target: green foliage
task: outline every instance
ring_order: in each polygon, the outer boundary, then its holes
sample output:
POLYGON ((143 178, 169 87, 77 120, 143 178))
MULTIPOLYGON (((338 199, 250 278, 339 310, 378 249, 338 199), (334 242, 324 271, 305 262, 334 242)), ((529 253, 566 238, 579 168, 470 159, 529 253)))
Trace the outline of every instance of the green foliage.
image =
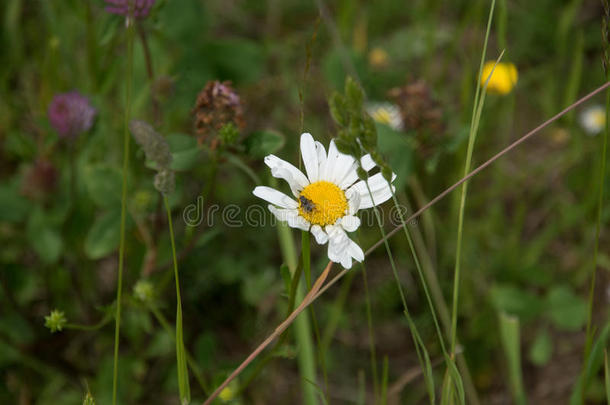
POLYGON ((260 159, 269 154, 275 153, 282 148, 285 142, 285 139, 283 135, 275 131, 266 130, 264 131, 255 131, 248 136, 244 142, 247 154, 253 158, 260 159))
MULTIPOLYGON (((126 178, 124 268, 118 375, 118 404, 176 402, 190 391, 192 403, 200 403, 299 301, 298 250, 290 246, 290 230, 283 228, 280 243, 266 206, 252 197, 253 186, 269 183, 263 158, 272 152, 301 168, 298 158, 298 132, 302 127, 326 146, 332 137, 340 150, 357 157, 370 153, 386 175, 394 171, 397 202, 415 212, 462 176, 463 160, 489 2, 378 2, 366 4, 350 1, 239 2, 239 7, 220 1, 157 1, 150 16, 136 21, 133 32, 133 75, 128 75, 126 18, 105 12, 105 1, 36 2, 9 0, 0 3, 0 260, 0 404, 112 404, 114 328, 121 219, 121 188, 126 178), (244 127, 227 123, 205 140, 193 126, 195 99, 208 80, 230 80, 244 108, 244 127), (48 118, 48 106, 55 93, 80 91, 98 111, 93 129, 75 139, 61 139, 48 118), (125 177, 122 173, 125 92, 132 87, 130 116, 148 123, 153 132, 152 148, 137 146, 129 151, 125 177), (180 317, 176 311, 169 229, 158 188, 167 191, 181 281, 180 317), (396 102, 404 126, 398 130, 374 121, 366 112, 370 102, 396 102), (439 121, 435 131, 420 124, 432 116, 439 121), (247 223, 245 210, 262 218, 259 224, 247 223), (242 227, 226 221, 234 207, 242 227), (39 161, 45 161, 48 171, 31 172, 39 161), (185 224, 185 212, 202 222, 185 224)), ((600 100, 595 98, 478 174, 471 180, 465 205, 457 336, 475 381, 480 403, 510 396, 511 375, 519 368, 542 377, 583 353, 579 338, 587 322, 586 291, 590 281, 602 136, 584 136, 579 114, 600 100), (498 329, 499 312, 506 313, 506 325, 498 329)), ((455 381, 453 398, 470 403, 468 382, 458 364, 446 369, 422 285, 416 280, 410 248, 398 234, 389 241, 407 297, 412 323, 405 322, 400 295, 391 279, 388 259, 377 249, 366 256, 371 302, 366 302, 361 279, 350 273, 314 302, 330 382, 327 398, 367 404, 381 385, 388 402, 414 404, 445 391, 437 389, 442 377, 455 381), (403 383, 404 371, 417 368, 416 349, 420 349, 425 375, 403 383), (370 345, 376 346, 379 376, 369 376, 370 345), (411 327, 420 332, 414 344, 409 337, 411 327)), ((480 124, 471 169, 605 80, 600 54, 599 4, 543 0, 520 5, 504 1, 497 29, 492 26, 487 54, 493 60, 502 52, 519 69, 519 83, 509 96, 487 94, 485 109, 474 112, 480 124)), ((259 359, 231 386, 232 402, 299 403, 303 400, 299 384, 318 401, 322 381, 294 373, 296 361, 315 371, 316 344, 300 320, 263 361, 259 359)), ((440 300, 452 299, 450 270, 456 249, 456 218, 460 201, 453 194, 425 212, 426 216, 407 224, 423 266, 438 276, 440 300)), ((604 303, 596 294, 592 303, 591 350, 571 397, 572 403, 602 403, 604 350, 608 345, 604 303)), ((371 212, 363 211, 357 240, 364 250, 380 239, 371 212)), ((327 247, 311 244, 311 280, 315 280, 327 261, 327 247)), ((597 274, 608 268, 607 233, 600 232, 597 274)), ((398 224, 388 202, 380 208, 385 233, 398 224)), ((604 10, 601 48, 608 66, 608 18, 604 10)), ((549 400, 524 379, 531 404, 549 400)), ((608 227, 607 196, 601 199, 600 230, 608 227)), ((571 363, 565 366, 565 380, 578 380, 571 363)), ((449 329, 434 301, 443 333, 449 329)))
POLYGON ((513 316, 509 316, 500 311, 499 317, 500 331, 500 336, 508 368, 508 373, 512 395, 516 404, 523 405, 527 403, 526 396, 524 389, 521 364, 520 343, 520 328, 519 319, 513 316))
POLYGON ((92 259, 98 259, 103 257, 116 250, 119 244, 120 214, 120 210, 112 210, 106 212, 97 218, 94 222, 86 236, 84 244, 84 251, 87 256, 92 259))
POLYGON ((548 330, 543 328, 538 333, 535 338, 530 347, 528 356, 530 361, 534 364, 538 366, 546 365, 549 361, 552 355, 553 349, 553 342, 548 330))

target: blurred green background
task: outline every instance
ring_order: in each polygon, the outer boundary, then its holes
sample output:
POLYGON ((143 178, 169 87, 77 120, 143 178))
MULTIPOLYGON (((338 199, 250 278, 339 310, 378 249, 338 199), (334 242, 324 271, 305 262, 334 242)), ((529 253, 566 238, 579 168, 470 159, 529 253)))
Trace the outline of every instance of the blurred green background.
MULTIPOLYGON (((297 164, 299 133, 304 129, 326 145, 336 131, 326 100, 351 75, 360 82, 370 102, 395 102, 402 112, 402 130, 379 124, 379 147, 397 174, 397 197, 413 212, 461 177, 490 1, 442 1, 158 0, 148 18, 137 20, 131 117, 148 121, 170 141, 177 188, 170 196, 179 257, 186 347, 200 371, 190 378, 194 404, 204 399, 284 318, 287 302, 275 225, 233 227, 216 214, 212 225, 186 226, 182 211, 203 195, 203 210, 215 204, 222 209, 233 204, 242 210, 253 204, 266 206, 251 194, 257 183, 272 184, 263 157, 270 152, 297 164), (216 133, 197 137, 193 122, 197 96, 209 80, 229 80, 241 99, 244 125, 230 143, 216 133)), ((122 147, 127 75, 125 18, 105 12, 102 0, 4 0, 1 4, 0 65, 0 404, 80 404, 88 388, 99 404, 110 404, 120 215, 122 147), (47 109, 55 94, 75 90, 87 96, 98 112, 93 128, 72 140, 60 137, 48 121, 47 109), (52 309, 64 310, 69 326, 53 335, 43 324, 52 309)), ((473 179, 466 206, 458 335, 482 404, 511 404, 509 377, 498 326, 500 312, 518 316, 521 326, 521 359, 526 393, 531 404, 566 404, 581 367, 589 274, 592 266, 601 136, 590 136, 580 123, 589 106, 605 103, 602 94, 562 118, 473 179)), ((532 128, 605 81, 601 61, 601 3, 596 0, 497 1, 486 59, 495 60, 504 49, 503 61, 514 63, 520 78, 510 94, 487 94, 474 154, 476 166, 532 128)), ((178 404, 173 337, 175 305, 169 233, 161 201, 140 147, 131 142, 119 395, 124 404, 178 404)), ((372 389, 364 281, 357 267, 313 305, 323 335, 328 334, 327 368, 329 403, 370 403, 372 389)), ((388 356, 388 403, 426 404, 426 392, 387 258, 380 248, 366 259, 378 368, 388 356)), ((251 366, 221 402, 263 404, 301 403, 301 383, 294 355, 299 348, 291 337, 260 371, 251 366)), ((437 274, 446 303, 451 299, 459 193, 454 193, 427 211, 411 229, 422 261, 437 274)), ((411 312, 434 361, 441 357, 438 342, 404 234, 391 239, 411 312)), ((601 325, 608 319, 610 211, 604 204, 594 319, 601 325)), ((588 387, 588 404, 606 403, 602 374, 588 387)), ((356 236, 365 250, 381 237, 374 221, 356 236)), ((312 268, 316 276, 327 263, 326 248, 313 244, 312 268)))

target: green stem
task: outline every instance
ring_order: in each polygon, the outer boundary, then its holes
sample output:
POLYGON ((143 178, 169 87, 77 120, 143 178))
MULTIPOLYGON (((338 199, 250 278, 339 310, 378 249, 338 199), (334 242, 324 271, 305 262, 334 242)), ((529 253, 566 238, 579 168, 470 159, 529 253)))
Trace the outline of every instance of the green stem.
MULTIPOLYGON (((200 368, 197 363, 189 352, 185 350, 186 357, 188 365, 193 373, 195 378, 206 395, 208 394, 208 388, 203 377, 202 372, 200 368)), ((147 307, 155 317, 159 323, 168 334, 173 341, 175 341, 175 336, 173 336, 174 332, 170 324, 163 314, 153 305, 147 305, 147 307)))
MULTIPOLYGON (((298 363, 301 376, 304 404, 309 405, 313 405, 317 404, 317 395, 315 386, 308 381, 316 382, 315 371, 315 365, 313 345, 311 337, 311 329, 307 316, 299 316, 294 320, 295 330, 295 339, 299 347, 298 354, 298 363)), ((283 223, 278 223, 278 234, 282 255, 294 278, 297 274, 298 260, 295 244, 289 227, 283 223)), ((302 283, 299 283, 295 296, 296 301, 301 302, 304 297, 304 289, 302 283)))
POLYGON ((424 373, 430 404, 434 404, 435 400, 434 382, 432 374, 432 368, 428 352, 413 321, 407 306, 406 297, 401 284, 394 258, 387 239, 380 216, 379 211, 376 205, 367 179, 365 183, 369 195, 373 204, 373 209, 382 237, 392 269, 395 280, 400 296, 403 307, 403 312, 406 318, 420 364, 424 373))
POLYGON ((123 152, 122 186, 121 209, 119 259, 118 269, 115 326, 114 356, 113 375, 112 404, 116 405, 117 401, 118 377, 119 349, 120 325, 121 312, 122 282, 124 264, 125 248, 125 239, 127 194, 127 190, 129 159, 129 147, 130 143, 129 130, 129 124, 131 104, 132 90, 133 60, 133 44, 134 30, 133 23, 130 23, 127 30, 127 64, 126 87, 126 101, 124 121, 123 152))
POLYGON ((171 243, 173 264, 176 289, 177 310, 176 313, 176 345, 177 367, 179 388, 181 403, 190 403, 190 390, 188 378, 188 371, 186 363, 186 357, 183 338, 183 330, 182 313, 179 277, 176 254, 174 233, 170 207, 166 196, 162 195, 167 214, 171 243))
MULTIPOLYGON (((606 93, 606 124, 603 139, 603 144, 601 154, 601 161, 599 169, 599 182, 596 227, 593 261, 591 272, 591 279, 589 291, 585 347, 583 363, 583 371, 587 361, 593 340, 593 334, 592 319, 595 290, 598 256, 601 226, 603 210, 604 188, 606 169, 608 134, 610 131, 610 89, 606 93)), ((610 76, 607 78, 610 80, 610 76)))
MULTIPOLYGON (((324 394, 328 397, 328 382, 325 357, 325 348, 322 342, 317 319, 313 305, 311 305, 309 309, 311 314, 314 332, 318 349, 318 360, 322 369, 325 386, 324 394)), ((305 276, 307 291, 311 290, 311 269, 310 246, 310 233, 307 231, 302 231, 302 252, 303 271, 305 276)))
POLYGON ((64 325, 64 329, 80 330, 85 331, 93 331, 98 330, 110 322, 112 318, 112 316, 105 316, 103 319, 96 324, 92 325, 86 325, 67 323, 69 324, 64 325))
MULTIPOLYGON (((459 293, 461 258, 462 239, 465 205, 468 182, 464 182, 461 191, 460 203, 457 234, 456 258, 454 270, 453 296, 451 326, 450 351, 453 357, 455 353, 457 326, 457 309, 459 298, 459 293)), ((491 8, 489 13, 483 49, 481 57, 477 81, 477 89, 475 93, 475 99, 473 107, 466 160, 464 168, 464 177, 468 174, 470 170, 473 151, 481 110, 479 104, 483 105, 480 99, 485 97, 485 92, 481 90, 481 76, 485 59, 493 14, 496 0, 492 0, 491 8)))
POLYGON ((366 267, 363 262, 361 265, 365 295, 366 313, 369 338, 369 344, 371 368, 373 382, 374 400, 375 404, 379 398, 379 390, 376 357, 375 337, 374 332, 370 299, 366 269, 366 267))

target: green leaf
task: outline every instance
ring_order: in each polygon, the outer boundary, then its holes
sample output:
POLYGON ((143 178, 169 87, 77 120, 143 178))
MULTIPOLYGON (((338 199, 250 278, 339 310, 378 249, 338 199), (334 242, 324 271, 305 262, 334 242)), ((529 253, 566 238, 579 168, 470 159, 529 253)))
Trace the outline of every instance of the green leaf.
POLYGON ((523 319, 530 319, 539 314, 543 307, 542 300, 534 294, 523 289, 510 285, 496 285, 490 289, 490 296, 493 304, 498 311, 517 316, 523 319))
POLYGON ((263 73, 265 58, 264 48, 256 41, 241 38, 216 40, 205 45, 203 49, 209 64, 213 66, 217 77, 224 78, 230 78, 236 82, 253 82, 259 79, 263 73))
POLYGON ((112 210, 97 218, 88 233, 85 240, 84 249, 87 256, 92 259, 98 259, 103 257, 114 251, 118 247, 120 239, 120 210, 112 210))
POLYGON ((283 147, 285 140, 282 134, 274 131, 266 130, 268 131, 257 131, 250 134, 244 141, 247 153, 254 158, 262 158, 269 154, 276 152, 283 147))
POLYGON ((534 364, 538 366, 542 366, 548 363, 551 357, 553 349, 553 343, 551 337, 546 329, 541 329, 538 333, 534 341, 531 345, 528 355, 530 361, 534 364))
POLYGON ((169 134, 166 139, 169 145, 172 155, 171 169, 178 171, 184 171, 192 169, 199 161, 201 151, 198 146, 195 138, 191 136, 183 134, 169 134))
POLYGON ((385 156, 387 156, 388 162, 393 172, 396 173, 397 177, 393 184, 394 184, 397 190, 402 189, 413 170, 413 148, 407 137, 404 133, 396 131, 385 125, 376 123, 378 135, 378 141, 379 151, 385 156))
POLYGON ((501 311, 499 315, 500 329, 500 336, 506 359, 508 366, 510 385, 513 398, 516 404, 523 405, 527 404, 523 383, 520 353, 520 323, 518 318, 513 316, 508 315, 501 311))
POLYGON ((14 222, 18 222, 22 220, 30 210, 30 202, 19 194, 17 188, 6 185, 0 185, 0 221, 14 222))
POLYGON ((27 236, 30 244, 39 257, 44 263, 51 264, 56 263, 62 253, 63 244, 60 233, 49 224, 42 209, 38 208, 34 210, 29 219, 27 227, 27 236))
POLYGON ((577 296, 569 286, 557 286, 549 291, 546 298, 546 313, 555 326, 560 329, 570 331, 576 331, 583 327, 586 322, 587 316, 587 306, 585 300, 581 297, 577 296))
POLYGON ((268 269, 259 273, 249 274, 241 285, 242 296, 246 302, 255 307, 265 296, 267 296, 275 280, 274 273, 268 269))
POLYGON ((584 371, 580 376, 571 395, 569 405, 582 405, 585 394, 590 384, 594 380, 604 361, 604 350, 608 345, 608 341, 610 338, 610 322, 607 322, 599 334, 598 338, 592 347, 588 357, 585 361, 584 371))
POLYGON ((116 168, 105 166, 90 166, 85 169, 85 174, 84 179, 86 187, 90 197, 97 206, 105 208, 120 207, 122 184, 122 176, 121 171, 116 168))

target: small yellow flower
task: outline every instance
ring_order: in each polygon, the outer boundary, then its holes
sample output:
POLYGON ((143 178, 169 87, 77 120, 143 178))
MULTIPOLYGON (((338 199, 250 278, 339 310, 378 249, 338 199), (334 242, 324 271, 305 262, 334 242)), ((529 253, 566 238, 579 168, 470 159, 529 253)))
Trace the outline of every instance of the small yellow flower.
POLYGON ((498 63, 497 66, 495 61, 489 61, 484 64, 481 76, 481 86, 484 87, 487 80, 489 79, 487 86, 487 91, 491 93, 502 94, 500 95, 509 94, 518 81, 518 73, 515 65, 511 63, 498 63))
POLYGON ((368 57, 369 63, 372 67, 377 68, 382 68, 387 66, 389 58, 388 53, 383 49, 379 47, 375 47, 369 52, 368 57))

